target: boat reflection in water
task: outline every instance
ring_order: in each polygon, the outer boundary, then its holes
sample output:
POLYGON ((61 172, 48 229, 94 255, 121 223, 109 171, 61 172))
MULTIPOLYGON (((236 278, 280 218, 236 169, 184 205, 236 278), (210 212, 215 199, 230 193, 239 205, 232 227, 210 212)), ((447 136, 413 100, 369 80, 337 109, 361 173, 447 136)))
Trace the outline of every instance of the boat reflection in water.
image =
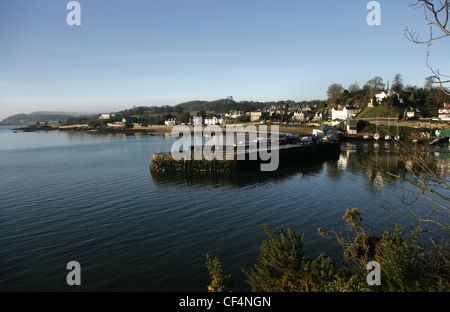
MULTIPOLYGON (((398 146, 392 141, 370 142, 361 142, 345 142, 341 144, 340 152, 321 159, 310 159, 297 162, 293 160, 287 164, 281 166, 275 171, 263 172, 255 170, 236 172, 225 174, 207 174, 163 173, 151 172, 153 182, 158 185, 197 185, 201 186, 210 185, 219 187, 224 186, 240 188, 241 187, 256 187, 270 183, 282 183, 298 175, 303 177, 316 176, 325 173, 328 178, 337 183, 343 182, 346 172, 364 177, 367 182, 366 189, 371 192, 378 192, 388 185, 393 185, 396 180, 384 172, 390 172, 396 174, 406 174, 409 163, 407 158, 398 154, 398 146)), ((449 174, 449 162, 447 158, 449 154, 445 153, 430 153, 430 156, 436 158, 435 169, 440 173, 449 174)))

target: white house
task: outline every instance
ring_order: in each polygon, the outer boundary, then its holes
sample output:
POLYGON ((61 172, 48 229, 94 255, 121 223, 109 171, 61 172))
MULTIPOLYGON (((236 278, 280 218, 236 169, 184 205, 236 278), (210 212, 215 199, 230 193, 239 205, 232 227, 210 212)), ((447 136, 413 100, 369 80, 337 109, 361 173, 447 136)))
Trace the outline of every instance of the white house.
POLYGON ((115 114, 101 114, 100 119, 102 119, 106 120, 112 118, 110 117, 115 117, 115 114))
POLYGON ((421 117, 417 114, 420 113, 420 110, 416 108, 410 107, 408 107, 405 112, 407 118, 421 117))
POLYGON ((250 112, 250 120, 252 121, 256 121, 260 119, 263 115, 269 115, 269 112, 260 110, 256 111, 254 111, 250 112))
POLYGON ((312 120, 314 122, 319 122, 323 121, 324 117, 322 113, 320 112, 316 112, 312 120))
POLYGON ((315 113, 309 110, 302 110, 304 111, 296 112, 294 113, 292 118, 294 120, 303 122, 308 121, 314 118, 316 115, 315 113))
POLYGON ((222 117, 216 118, 218 117, 213 117, 211 118, 206 118, 205 120, 205 124, 208 125, 219 125, 223 124, 224 121, 222 117))
POLYGON ((382 100, 387 98, 391 96, 398 96, 396 97, 400 98, 398 93, 394 92, 395 91, 387 90, 389 91, 385 92, 384 91, 380 93, 375 95, 376 98, 379 103, 381 103, 382 100))
POLYGON ((165 125, 169 126, 173 126, 177 124, 176 122, 176 118, 171 118, 173 119, 169 119, 165 121, 165 125))
MULTIPOLYGON (((387 92, 384 91, 375 95, 378 105, 379 104, 385 99, 392 96, 397 96, 397 97, 399 100, 401 104, 403 101, 400 97, 400 95, 394 91, 390 90, 387 90, 387 92)), ((370 100, 370 104, 369 102, 368 107, 374 107, 373 98, 370 100)))
POLYGON ((338 108, 333 107, 332 110, 332 121, 334 121, 334 124, 339 124, 340 121, 343 121, 351 117, 354 117, 360 111, 358 108, 350 106, 340 105, 342 106, 336 107, 338 108))
POLYGON ((231 112, 225 114, 225 118, 226 117, 234 119, 239 118, 237 117, 245 116, 245 113, 241 111, 231 110, 233 111, 229 111, 231 112))
POLYGON ((407 118, 411 118, 415 117, 415 111, 413 110, 407 110, 406 112, 406 116, 407 118))
POLYGON ((439 118, 444 121, 450 121, 450 104, 446 104, 446 102, 439 110, 439 118))

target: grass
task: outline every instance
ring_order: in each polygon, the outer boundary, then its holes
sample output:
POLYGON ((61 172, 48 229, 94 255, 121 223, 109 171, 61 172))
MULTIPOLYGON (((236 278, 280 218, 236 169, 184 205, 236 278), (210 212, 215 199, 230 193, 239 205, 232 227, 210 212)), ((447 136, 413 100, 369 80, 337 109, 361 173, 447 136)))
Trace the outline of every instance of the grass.
POLYGON ((279 129, 281 133, 282 132, 290 132, 296 134, 311 135, 312 133, 313 128, 310 127, 298 126, 280 125, 279 129))
POLYGON ((397 118, 398 116, 402 114, 402 110, 399 108, 395 107, 381 106, 376 106, 378 107, 369 108, 369 107, 363 110, 357 117, 360 118, 367 118, 374 117, 372 118, 379 117, 393 117, 397 118))

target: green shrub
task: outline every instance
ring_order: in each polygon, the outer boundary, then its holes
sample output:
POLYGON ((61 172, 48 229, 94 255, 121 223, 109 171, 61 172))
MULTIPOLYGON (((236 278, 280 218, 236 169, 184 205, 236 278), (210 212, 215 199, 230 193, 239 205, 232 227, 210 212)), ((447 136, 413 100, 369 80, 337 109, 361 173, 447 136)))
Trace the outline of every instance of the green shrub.
MULTIPOLYGON (((324 237, 337 239, 338 244, 343 247, 344 262, 342 268, 338 271, 332 258, 328 257, 323 254, 313 259, 309 259, 304 256, 304 247, 303 236, 297 236, 293 231, 277 228, 274 234, 267 226, 263 226, 269 239, 262 242, 258 263, 250 270, 243 269, 253 292, 368 292, 372 291, 395 292, 434 291, 449 291, 450 281, 450 266, 449 262, 450 254, 448 242, 444 241, 445 246, 431 248, 420 245, 419 240, 423 232, 421 226, 408 235, 400 230, 400 226, 396 226, 392 233, 386 232, 380 236, 374 236, 363 227, 361 215, 358 208, 347 209, 343 218, 347 224, 347 231, 343 233, 319 229, 319 234, 324 237), (377 261, 381 269, 381 285, 368 285, 367 278, 368 273, 367 264, 372 261, 377 261)), ((212 281, 208 291, 229 291, 232 277, 223 273, 223 268, 218 259, 207 256, 207 265, 212 281)))
POLYGON ((309 291, 321 291, 335 279, 336 275, 336 271, 334 263, 332 259, 322 254, 317 259, 308 259, 304 257, 303 242, 303 237, 299 237, 289 229, 285 232, 284 230, 277 228, 277 236, 271 232, 269 228, 265 225, 265 231, 269 239, 263 242, 260 248, 259 264, 255 264, 254 269, 248 270, 243 270, 248 278, 248 282, 252 287, 252 291, 261 292, 286 292, 309 291))
POLYGON ((206 257, 206 266, 208 270, 210 275, 211 281, 210 285, 208 285, 208 292, 230 292, 232 283, 231 275, 225 275, 224 273, 223 266, 220 261, 217 257, 212 258, 209 254, 206 257))

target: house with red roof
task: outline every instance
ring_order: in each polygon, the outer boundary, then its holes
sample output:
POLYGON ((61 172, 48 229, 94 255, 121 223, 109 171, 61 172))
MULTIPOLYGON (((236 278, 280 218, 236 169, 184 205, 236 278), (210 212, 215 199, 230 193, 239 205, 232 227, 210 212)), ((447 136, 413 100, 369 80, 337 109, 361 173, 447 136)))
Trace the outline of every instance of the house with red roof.
POLYGON ((439 118, 444 121, 450 121, 450 104, 446 104, 446 102, 439 110, 439 118))
POLYGON ((340 106, 332 108, 332 123, 333 125, 338 124, 342 121, 343 121, 355 116, 360 110, 361 109, 352 106, 340 105, 340 106))

